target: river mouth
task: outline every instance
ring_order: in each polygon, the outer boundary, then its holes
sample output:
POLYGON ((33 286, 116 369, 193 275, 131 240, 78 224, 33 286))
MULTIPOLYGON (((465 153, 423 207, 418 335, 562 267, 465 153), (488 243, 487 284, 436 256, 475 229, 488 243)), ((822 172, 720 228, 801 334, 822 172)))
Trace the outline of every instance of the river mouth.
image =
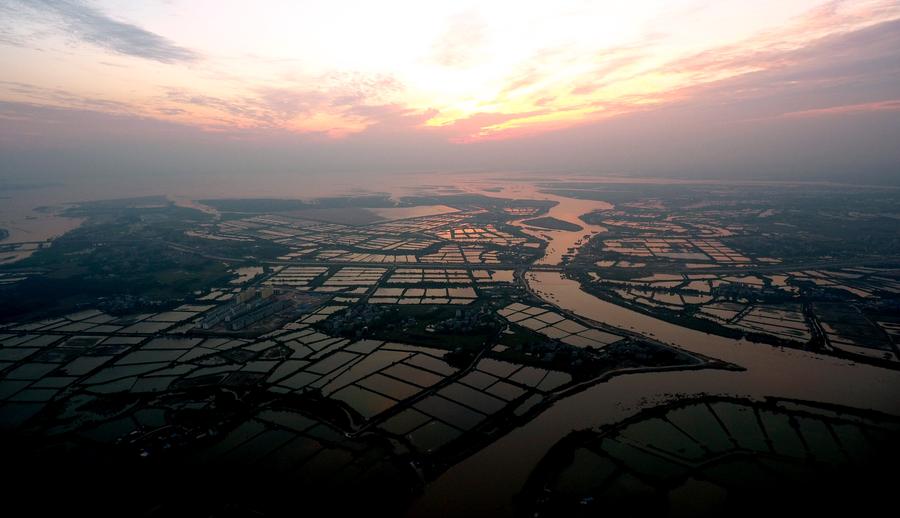
MULTIPOLYGON (((559 272, 531 270, 522 274, 530 291, 548 303, 577 316, 740 366, 742 371, 658 372, 617 377, 556 403, 536 418, 451 468, 428 487, 424 495, 411 508, 409 516, 428 516, 436 513, 504 516, 516 513, 513 502, 523 497, 523 488, 543 457, 560 439, 574 430, 603 428, 654 406, 676 404, 682 400, 713 395, 728 397, 749 405, 775 398, 781 398, 876 411, 893 416, 900 414, 900 403, 891 387, 900 387, 900 372, 828 356, 713 335, 676 325, 600 299, 582 290, 578 282, 559 272), (466 482, 484 478, 495 481, 489 488, 473 487, 466 482), (467 493, 465 503, 454 499, 451 494, 467 493)), ((591 211, 612 208, 610 203, 571 199, 543 193, 532 185, 469 184, 469 188, 482 194, 559 201, 546 215, 581 225, 585 230, 577 232, 534 230, 517 220, 511 222, 524 232, 549 241, 545 254, 534 266, 559 265, 593 234, 605 232, 606 228, 587 224, 578 217, 591 211)))
POLYGON ((605 232, 605 227, 587 223, 579 217, 596 210, 605 210, 612 209, 613 205, 607 202, 590 200, 579 200, 542 192, 541 188, 530 182, 496 182, 488 180, 470 180, 462 184, 468 192, 489 196, 529 200, 551 201, 557 203, 542 216, 562 221, 580 228, 576 230, 568 230, 532 227, 526 223, 532 216, 511 220, 509 223, 528 235, 548 242, 544 255, 535 262, 535 266, 556 266, 561 264, 569 257, 594 234, 605 232))
MULTIPOLYGON (((814 427, 800 442, 822 439, 822 430, 844 442, 854 437, 835 429, 866 410, 889 416, 900 413, 896 399, 897 371, 844 359, 701 332, 656 317, 652 309, 636 311, 576 274, 596 271, 593 245, 609 237, 605 228, 580 220, 585 211, 610 210, 613 204, 543 193, 537 183, 477 179, 461 181, 452 193, 477 224, 440 223, 434 233, 460 253, 347 254, 366 258, 328 263, 319 256, 278 257, 261 268, 228 255, 210 255, 217 262, 236 262, 228 286, 203 295, 204 305, 188 304, 163 313, 121 317, 86 311, 40 324, 36 338, 24 327, 0 339, 8 358, 49 345, 59 349, 14 374, 19 388, 48 373, 49 363, 68 361, 84 347, 97 347, 108 357, 141 346, 90 377, 103 388, 119 395, 122 386, 137 387, 139 393, 179 391, 180 398, 231 402, 238 387, 249 408, 259 409, 258 400, 270 407, 249 419, 249 409, 235 405, 233 421, 222 426, 226 439, 209 443, 212 457, 221 443, 240 442, 239 451, 251 458, 274 444, 278 453, 264 454, 273 464, 292 469, 309 460, 307 447, 314 446, 329 467, 341 459, 351 464, 378 441, 399 479, 379 481, 404 495, 386 492, 392 505, 404 507, 413 492, 421 495, 408 512, 414 516, 536 514, 541 502, 527 502, 533 483, 569 491, 563 469, 540 473, 541 464, 576 429, 606 440, 605 429, 625 429, 642 413, 665 412, 687 402, 723 398, 762 419, 770 401, 788 401, 843 416, 814 427), (157 330, 172 329, 214 307, 206 302, 244 298, 240 311, 282 307, 327 297, 336 304, 270 320, 245 334, 231 334, 213 312, 198 322, 218 331, 190 333, 200 342, 156 341, 157 330), (280 286, 296 285, 321 293, 309 299, 276 297, 265 288, 240 291, 240 287, 268 281, 280 286), (197 360, 199 377, 175 369, 175 359, 192 346, 209 358, 197 360), (380 329, 381 334, 342 335, 356 322, 378 325, 406 320, 401 330, 380 329), (98 343, 121 328, 140 336, 98 343), (523 232, 549 242, 548 247, 510 231, 509 220, 523 232), (610 371, 590 370, 592 358, 609 359, 610 371), (382 259, 402 257, 422 264, 386 265, 382 259), (698 361, 666 361, 660 351, 698 361), (98 326, 97 337, 73 336, 98 326), (517 257, 502 254, 522 243, 517 257), (229 388, 213 391, 206 386, 221 383, 229 388), (504 197, 498 204, 481 196, 504 197)), ((265 231, 247 230, 226 234, 236 240, 297 230, 278 217, 215 216, 226 228, 253 219, 265 231)), ((125 436, 137 417, 122 417, 91 428, 98 440, 125 436)), ((659 444, 639 443, 642 454, 680 456, 679 448, 665 449, 679 434, 650 433, 659 444)), ((9 408, 32 410, 56 388, 40 385, 9 408)), ((133 436, 128 447, 155 455, 166 434, 133 436)), ((205 435, 209 427, 156 428, 161 413, 145 416, 148 429, 205 435)), ((349 229, 328 226, 324 232, 309 230, 308 237, 362 232, 352 224, 349 229)), ((679 479, 689 495, 707 488, 713 504, 718 490, 679 479)), ((701 449, 714 447, 715 438, 691 435, 701 449)), ((220 222, 202 226, 206 236, 219 237, 220 222)), ((71 374, 81 373, 101 357, 74 365, 71 374)), ((382 232, 372 234, 383 247, 416 243, 383 241, 382 232)), ((300 486, 309 494, 318 463, 300 486)), ((742 444, 741 432, 728 428, 728 440, 742 444)), ((589 489, 580 499, 608 498, 589 489)), ((727 421, 731 413, 715 411, 713 420, 727 421)), ((415 226, 417 239, 428 235, 426 226, 415 226)), ((653 273, 649 280, 666 283, 670 277, 653 273)), ((768 440, 780 429, 759 428, 768 440)), ((756 436, 743 451, 761 447, 756 436)), ((112 405, 115 397, 89 396, 112 405)), ((592 219, 617 230, 605 217, 592 219)), ((763 441, 771 454, 778 443, 763 441)), ((778 408, 793 417, 796 408, 778 408)), ((342 481, 341 493, 355 483, 342 481)), ((172 248, 188 255, 192 247, 172 248)))

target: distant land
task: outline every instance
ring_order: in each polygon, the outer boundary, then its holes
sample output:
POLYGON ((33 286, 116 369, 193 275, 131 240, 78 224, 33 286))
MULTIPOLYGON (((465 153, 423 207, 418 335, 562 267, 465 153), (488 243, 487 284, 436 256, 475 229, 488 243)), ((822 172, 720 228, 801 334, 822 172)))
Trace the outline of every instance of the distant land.
POLYGON ((353 208, 374 208, 393 207, 397 204, 391 200, 389 195, 374 195, 318 198, 311 201, 278 198, 202 199, 197 201, 203 204, 224 212, 251 213, 286 212, 310 209, 353 208))
MULTIPOLYGON (((99 484, 108 491, 94 517, 121 509, 164 516, 189 508, 213 515, 221 502, 192 501, 232 483, 242 509, 264 508, 261 517, 283 516, 297 505, 297 482, 306 505, 332 505, 341 516, 360 502, 385 516, 480 515, 520 498, 522 515, 569 516, 571 509, 657 509, 699 472, 713 476, 733 464, 736 478, 759 463, 748 452, 762 451, 766 459, 804 459, 801 473, 816 491, 830 483, 855 496, 860 485, 889 496, 877 474, 898 457, 896 395, 900 380, 900 239, 896 230, 897 195, 884 189, 774 184, 599 183, 566 176, 534 183, 485 174, 460 184, 398 187, 397 192, 313 198, 204 199, 152 196, 47 204, 47 215, 79 223, 49 240, 0 244, 0 343, 0 454, 22 482, 67 468, 87 472, 66 487, 83 495, 99 484), (655 451, 667 452, 664 475, 635 487, 633 481, 655 451), (446 485, 447 476, 460 480, 514 478, 511 484, 446 485), (82 459, 105 459, 96 477, 82 459), (529 447, 504 439, 508 433, 523 434, 529 447), (847 461, 823 456, 828 451, 846 452, 847 461), (479 451, 499 461, 488 466, 479 461, 479 451), (169 487, 190 487, 190 492, 170 496, 169 487), (468 509, 443 509, 456 498, 468 509)), ((773 476, 767 485, 701 489, 697 498, 719 503, 723 491, 745 503, 745 487, 771 494, 785 485, 773 476)), ((3 221, 14 237, 20 226, 3 221)))
POLYGON ((571 232, 583 230, 583 227, 573 223, 547 216, 548 217, 543 217, 525 220, 522 223, 529 226, 539 228, 553 230, 561 230, 571 232))

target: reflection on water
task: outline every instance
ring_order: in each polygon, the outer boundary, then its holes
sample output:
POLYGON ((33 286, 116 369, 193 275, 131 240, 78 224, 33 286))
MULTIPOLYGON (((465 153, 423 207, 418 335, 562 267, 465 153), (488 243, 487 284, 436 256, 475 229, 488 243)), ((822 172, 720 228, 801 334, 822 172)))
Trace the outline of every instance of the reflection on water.
POLYGON ((858 365, 851 361, 793 349, 789 349, 713 335, 675 325, 602 300, 581 290, 577 282, 553 272, 529 272, 526 277, 532 290, 562 308, 585 318, 636 332, 696 353, 707 355, 746 368, 745 372, 720 372, 724 378, 738 378, 742 380, 740 393, 749 394, 759 397, 772 396, 835 402, 866 408, 877 408, 887 412, 900 412, 900 403, 895 396, 900 383, 900 372, 868 365, 858 365))
POLYGON ((527 227, 522 222, 534 216, 530 216, 510 221, 512 225, 519 227, 524 233, 548 242, 545 255, 536 262, 537 265, 559 265, 566 255, 570 255, 593 233, 606 232, 606 227, 588 224, 578 217, 596 210, 607 210, 613 208, 611 204, 603 201, 581 200, 553 195, 541 192, 533 183, 519 182, 511 182, 507 180, 480 180, 467 179, 459 183, 470 192, 497 197, 519 199, 550 200, 558 203, 545 215, 580 226, 583 230, 571 231, 542 229, 538 230, 527 227))
POLYGON ((64 217, 58 215, 65 207, 41 195, 49 188, 36 188, 10 191, 0 191, 0 228, 7 232, 0 232, 0 264, 10 264, 29 257, 49 241, 81 225, 84 219, 64 217))
POLYGON ((716 513, 748 515, 752 509, 766 512, 776 503, 794 508, 849 503, 856 507, 873 502, 860 502, 864 498, 886 500, 889 495, 881 493, 889 483, 880 472, 897 458, 899 419, 842 407, 825 407, 801 402, 773 400, 762 402, 723 398, 704 398, 651 408, 609 429, 573 432, 555 445, 539 464, 526 485, 517 515, 526 516, 594 516, 600 513, 614 513, 692 516, 716 513), (822 494, 822 486, 838 489, 837 493, 822 494))
POLYGON ((49 186, 40 188, 33 188, 10 191, 0 191, 0 228, 7 230, 9 234, 5 239, 0 240, 1 244, 43 242, 59 236, 81 225, 82 219, 62 217, 57 214, 64 209, 62 197, 58 187, 49 186))
MULTIPOLYGON (((217 198, 290 198, 307 199, 351 193, 390 191, 396 196, 413 192, 419 184, 415 179, 402 175, 388 175, 379 178, 337 174, 323 175, 269 174, 264 178, 252 175, 206 177, 198 174, 173 177, 131 177, 125 173, 120 176, 105 178, 79 178, 78 182, 54 183, 4 189, 0 184, 0 227, 10 233, 0 244, 46 242, 76 228, 84 222, 82 218, 61 217, 58 213, 75 203, 101 200, 166 195, 178 205, 192 208, 215 215, 218 211, 194 200, 217 198)), ((34 250, 0 250, 0 264, 14 262, 29 256, 34 250)))
MULTIPOLYGON (((858 408, 869 408, 893 414, 900 413, 900 402, 896 396, 900 383, 900 373, 805 352, 719 337, 681 327, 598 299, 580 289, 578 283, 553 272, 532 272, 525 275, 530 288, 542 298, 576 315, 653 338, 746 368, 742 372, 713 370, 632 374, 615 378, 562 400, 532 420, 445 472, 412 507, 411 514, 420 516, 451 515, 511 515, 514 498, 524 486, 529 475, 550 447, 575 429, 592 428, 621 421, 642 409, 687 398, 712 394, 741 396, 755 402, 774 397, 832 403, 858 408)), ((107 187, 100 190, 55 188, 13 195, 14 204, 1 204, 0 222, 18 211, 20 220, 36 206, 115 197, 178 193, 186 198, 243 197, 311 197, 346 192, 349 185, 358 190, 360 182, 312 181, 286 175, 283 179, 252 180, 254 185, 238 182, 198 182, 195 186, 182 184, 107 187)), ((539 264, 559 264, 585 234, 606 231, 603 227, 586 225, 577 216, 612 206, 603 202, 571 199, 545 194, 525 182, 500 182, 471 177, 460 179, 446 176, 445 180, 469 192, 499 197, 553 200, 559 202, 547 215, 585 227, 580 232, 522 229, 531 235, 544 236, 551 242, 539 264)), ((410 177, 394 177, 400 182, 381 179, 377 191, 390 190, 396 196, 414 193, 424 185, 410 177)), ((441 429, 430 429, 418 439, 426 445, 443 437, 441 429)))
POLYGON ((714 394, 741 396, 757 401, 774 397, 838 404, 854 408, 871 409, 895 415, 900 413, 900 401, 896 396, 900 387, 900 372, 811 353, 711 335, 678 326, 601 300, 581 290, 578 283, 553 272, 529 272, 526 276, 530 289, 546 300, 581 317, 635 332, 695 352, 736 364, 746 369, 740 372, 716 370, 632 374, 615 378, 560 401, 531 421, 450 469, 431 485, 410 510, 410 516, 457 515, 510 515, 515 497, 521 490, 529 474, 552 445, 572 430, 596 427, 620 421, 647 407, 690 397, 714 394), (472 480, 492 480, 490 485, 472 484, 472 480), (467 494, 464 502, 454 497, 467 494))

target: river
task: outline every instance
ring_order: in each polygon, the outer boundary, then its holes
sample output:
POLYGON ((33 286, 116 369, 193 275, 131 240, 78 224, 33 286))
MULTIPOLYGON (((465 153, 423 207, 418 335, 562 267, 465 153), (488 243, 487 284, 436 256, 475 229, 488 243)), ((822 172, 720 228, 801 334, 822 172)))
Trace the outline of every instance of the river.
POLYGON ((519 227, 524 233, 549 242, 544 255, 534 263, 537 265, 559 265, 565 255, 569 254, 571 249, 577 249, 591 234, 605 232, 607 228, 597 225, 590 225, 581 220, 579 216, 597 210, 613 209, 613 205, 604 201, 582 200, 562 197, 542 192, 532 181, 499 181, 479 178, 461 177, 456 184, 468 192, 490 196, 515 199, 551 200, 558 203, 550 208, 546 216, 554 218, 580 226, 583 230, 573 231, 528 228, 523 222, 535 216, 530 216, 510 221, 512 225, 519 227))
MULTIPOLYGON (((702 394, 732 395, 759 399, 769 396, 827 402, 900 414, 900 372, 821 355, 720 337, 680 327, 599 299, 581 290, 578 284, 553 272, 530 272, 525 275, 530 288, 543 299, 577 315, 742 366, 745 371, 702 370, 621 375, 558 402, 537 417, 454 466, 426 487, 425 492, 410 508, 410 516, 505 516, 511 514, 513 499, 533 469, 550 447, 571 431, 615 423, 645 408, 669 401, 702 394)), ((609 209, 613 205, 600 201, 578 200, 541 193, 532 181, 486 180, 480 177, 462 176, 449 182, 469 192, 494 196, 557 201, 547 216, 582 225, 581 231, 536 230, 525 227, 520 219, 513 222, 529 234, 549 241, 545 254, 537 263, 543 265, 559 264, 570 248, 577 247, 586 234, 605 232, 603 227, 586 224, 577 217, 596 209, 609 209)), ((225 197, 237 191, 243 196, 272 196, 278 184, 264 184, 268 189, 245 189, 241 186, 216 181, 195 190, 206 197, 225 197)), ((41 203, 62 203, 101 197, 84 186, 76 192, 62 185, 57 196, 41 195, 41 203)), ((17 214, 0 219, 15 231, 34 205, 26 206, 25 193, 19 192, 10 198, 17 201, 17 214)), ((155 185, 141 188, 129 185, 121 195, 159 194, 155 185)), ((423 188, 411 179, 396 183, 411 192, 423 188)), ((190 198, 196 192, 169 187, 165 190, 190 198)), ((48 234, 29 233, 27 240, 46 238, 58 232, 56 227, 48 234)), ((333 179, 323 183, 323 192, 336 188, 333 179)), ((302 186, 308 196, 314 186, 307 183, 302 186)), ((119 190, 111 189, 103 195, 120 195, 119 190)), ((290 195, 281 185, 280 196, 290 195)), ((5 205, 6 212, 11 214, 13 205, 5 205)))
MULTIPOLYGON (((630 374, 616 377, 558 402, 535 418, 449 469, 427 487, 424 493, 410 508, 409 516, 509 516, 513 511, 513 501, 537 463, 553 445, 571 431, 615 423, 645 408, 687 397, 711 394, 753 398, 779 397, 831 403, 900 415, 900 372, 827 356, 713 335, 675 325, 602 300, 581 290, 579 284, 555 272, 527 272, 526 279, 531 290, 548 302, 582 317, 634 332, 687 350, 723 360, 744 367, 744 371, 707 370, 630 374)), ((584 233, 558 231, 547 235, 553 242, 541 264, 555 264, 561 247, 577 241, 573 236, 584 233)), ((581 200, 553 197, 558 203, 551 216, 572 214, 586 207, 581 200)), ((512 187, 502 189, 501 195, 526 192, 512 187)))

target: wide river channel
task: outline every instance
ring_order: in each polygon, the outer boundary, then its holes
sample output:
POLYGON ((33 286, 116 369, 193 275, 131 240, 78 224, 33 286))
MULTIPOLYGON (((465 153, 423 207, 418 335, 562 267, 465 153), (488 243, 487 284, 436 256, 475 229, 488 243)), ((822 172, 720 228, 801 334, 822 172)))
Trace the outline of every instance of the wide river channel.
MULTIPOLYGON (((449 469, 429 485, 411 507, 409 516, 509 516, 513 510, 513 500, 537 463, 553 445, 571 431, 615 423, 646 408, 682 398, 704 395, 727 395, 757 399, 776 397, 831 403, 900 415, 900 372, 822 355, 712 335, 675 325, 602 300, 581 290, 577 282, 550 271, 525 273, 530 290, 549 303, 588 319, 631 331, 691 351, 741 366, 744 371, 704 370, 629 374, 618 376, 558 402, 535 418, 449 469)), ((550 212, 550 216, 579 224, 586 229, 578 232, 539 231, 549 241, 548 252, 538 264, 558 264, 563 254, 587 233, 605 231, 602 227, 586 225, 576 217, 592 210, 610 208, 609 203, 577 200, 539 193, 529 184, 479 184, 469 185, 472 192, 504 197, 550 199, 559 202, 550 212)))

